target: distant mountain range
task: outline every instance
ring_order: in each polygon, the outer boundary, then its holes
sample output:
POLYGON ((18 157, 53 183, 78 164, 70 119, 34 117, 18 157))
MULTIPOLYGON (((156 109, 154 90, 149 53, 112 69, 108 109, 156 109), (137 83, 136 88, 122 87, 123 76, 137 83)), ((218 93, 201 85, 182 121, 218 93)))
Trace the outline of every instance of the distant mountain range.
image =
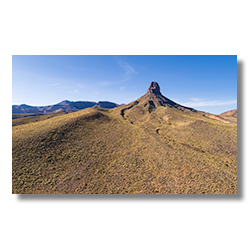
POLYGON ((43 106, 30 106, 25 104, 17 105, 12 105, 12 114, 29 113, 46 114, 60 112, 65 112, 69 113, 78 111, 87 108, 92 107, 96 107, 109 109, 114 108, 119 106, 121 106, 117 104, 112 102, 104 101, 95 102, 81 101, 74 102, 74 101, 65 100, 63 101, 53 105, 43 106))

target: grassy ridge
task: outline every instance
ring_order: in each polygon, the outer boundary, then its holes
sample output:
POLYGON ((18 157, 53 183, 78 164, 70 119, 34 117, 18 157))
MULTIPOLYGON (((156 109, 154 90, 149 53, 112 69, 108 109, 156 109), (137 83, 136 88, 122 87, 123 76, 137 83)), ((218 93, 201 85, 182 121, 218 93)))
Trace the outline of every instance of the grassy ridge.
POLYGON ((64 112, 56 112, 58 113, 44 114, 12 114, 12 126, 15 126, 25 124, 32 123, 44 120, 49 119, 53 117, 63 115, 68 113, 64 112))
POLYGON ((59 116, 48 119, 13 127, 13 193, 143 193, 225 193, 229 194, 237 192, 237 126, 206 118, 200 113, 195 113, 188 110, 181 111, 173 108, 160 106, 147 100, 142 100, 134 105, 130 104, 110 110, 106 110, 98 108, 90 108, 73 113, 59 116))
POLYGON ((12 119, 15 119, 29 117, 40 116, 44 114, 30 113, 13 113, 12 115, 12 119))

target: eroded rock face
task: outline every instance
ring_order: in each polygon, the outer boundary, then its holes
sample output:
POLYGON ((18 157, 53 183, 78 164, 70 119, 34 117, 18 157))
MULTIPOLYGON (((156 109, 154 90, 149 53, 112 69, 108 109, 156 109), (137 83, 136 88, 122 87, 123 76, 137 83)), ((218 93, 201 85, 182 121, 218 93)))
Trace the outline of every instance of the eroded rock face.
POLYGON ((152 82, 151 81, 150 86, 147 91, 149 93, 160 94, 161 96, 160 88, 157 82, 152 82))

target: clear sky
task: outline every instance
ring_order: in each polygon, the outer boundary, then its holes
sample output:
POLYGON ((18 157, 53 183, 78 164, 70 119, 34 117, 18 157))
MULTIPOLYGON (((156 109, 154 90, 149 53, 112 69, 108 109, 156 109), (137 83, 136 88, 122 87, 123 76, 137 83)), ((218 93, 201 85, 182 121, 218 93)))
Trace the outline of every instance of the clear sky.
POLYGON ((151 81, 155 81, 159 83, 163 95, 177 103, 203 111, 218 114, 233 109, 237 109, 237 56, 121 56, 117 55, 105 56, 28 56, 12 55, 12 104, 25 104, 37 106, 41 106, 58 103, 63 100, 80 101, 110 101, 120 104, 124 103, 126 104, 136 99, 145 94, 151 81))

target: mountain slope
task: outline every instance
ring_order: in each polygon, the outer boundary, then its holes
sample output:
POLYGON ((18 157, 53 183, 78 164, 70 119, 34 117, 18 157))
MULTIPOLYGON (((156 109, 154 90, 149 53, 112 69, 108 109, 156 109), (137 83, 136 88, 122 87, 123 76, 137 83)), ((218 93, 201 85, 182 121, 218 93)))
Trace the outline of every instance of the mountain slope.
POLYGON ((223 113, 219 115, 221 116, 219 117, 221 117, 227 121, 233 123, 237 123, 237 109, 233 110, 231 110, 223 113))
POLYGON ((231 116, 237 118, 237 109, 233 109, 235 110, 232 110, 225 112, 220 115, 224 116, 231 116))
POLYGON ((109 110, 96 107, 89 108, 73 113, 59 116, 46 120, 13 127, 13 193, 165 193, 177 194, 186 193, 237 193, 237 126, 233 124, 228 124, 206 117, 203 112, 181 106, 161 95, 158 84, 152 82, 147 93, 132 103, 109 110))
POLYGON ((54 118, 52 117, 63 115, 68 113, 65 112, 55 112, 57 113, 41 114, 34 113, 26 114, 28 113, 22 114, 13 114, 12 117, 12 126, 15 126, 25 124, 32 123, 44 120, 54 118))

